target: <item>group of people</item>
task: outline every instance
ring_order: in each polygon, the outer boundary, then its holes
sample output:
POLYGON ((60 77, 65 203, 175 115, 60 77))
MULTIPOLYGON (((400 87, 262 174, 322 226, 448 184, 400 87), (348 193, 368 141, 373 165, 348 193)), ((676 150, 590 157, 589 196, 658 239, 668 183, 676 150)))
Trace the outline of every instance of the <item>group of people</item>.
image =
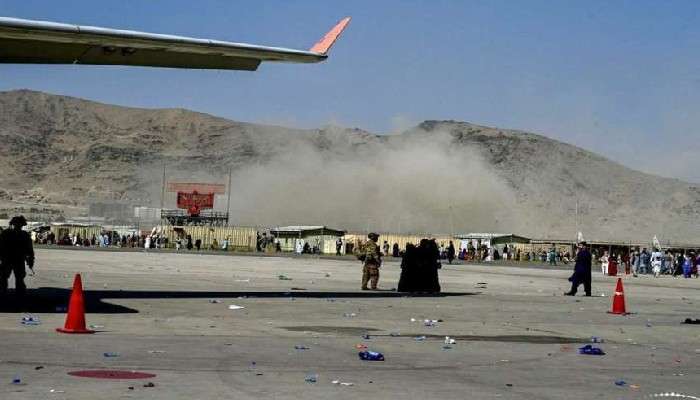
MULTIPOLYGON (((423 293, 439 293, 441 289, 439 282, 438 271, 441 267, 440 259, 442 254, 435 240, 423 239, 418 246, 409 243, 401 256, 401 272, 398 287, 398 292, 423 293)), ((382 264, 382 257, 388 254, 388 250, 381 249, 378 244, 379 235, 375 233, 369 233, 368 239, 358 257, 363 263, 362 290, 376 290, 379 279, 379 271, 382 264)), ((385 240, 385 249, 388 245, 385 240)), ((393 247, 398 249, 398 244, 393 247)))

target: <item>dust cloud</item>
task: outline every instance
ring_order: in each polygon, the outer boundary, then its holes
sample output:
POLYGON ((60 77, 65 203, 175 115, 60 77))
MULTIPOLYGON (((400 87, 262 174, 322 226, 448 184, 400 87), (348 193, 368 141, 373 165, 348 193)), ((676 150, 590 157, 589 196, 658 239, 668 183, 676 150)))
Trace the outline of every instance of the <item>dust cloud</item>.
POLYGON ((385 137, 373 143, 343 152, 333 151, 333 146, 322 148, 294 143, 289 145, 286 151, 277 153, 261 163, 237 169, 232 176, 231 224, 258 226, 300 225, 325 225, 330 227, 356 231, 370 230, 413 233, 462 233, 472 231, 494 231, 511 225, 514 197, 505 183, 487 169, 486 165, 477 154, 461 146, 453 146, 450 135, 432 133, 428 135, 405 135, 385 137))

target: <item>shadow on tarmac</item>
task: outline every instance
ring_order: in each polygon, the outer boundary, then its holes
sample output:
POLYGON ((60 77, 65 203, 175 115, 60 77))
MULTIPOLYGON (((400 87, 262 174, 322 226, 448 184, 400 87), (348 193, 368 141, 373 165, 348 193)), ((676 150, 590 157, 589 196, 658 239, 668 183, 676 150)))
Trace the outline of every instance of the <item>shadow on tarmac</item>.
MULTIPOLYGON (((432 298, 477 295, 482 292, 454 292, 430 294, 416 294, 404 293, 388 290, 353 292, 328 292, 308 291, 300 289, 287 291, 181 291, 133 290, 84 290, 84 296, 86 313, 118 314, 123 313, 139 313, 137 309, 105 302, 104 299, 205 299, 228 298, 312 298, 332 300, 338 298, 357 298, 361 299, 415 297, 428 297, 432 298)), ((35 289, 29 289, 21 305, 11 291, 9 295, 0 299, 0 313, 65 313, 71 293, 71 289, 43 287, 35 289)))

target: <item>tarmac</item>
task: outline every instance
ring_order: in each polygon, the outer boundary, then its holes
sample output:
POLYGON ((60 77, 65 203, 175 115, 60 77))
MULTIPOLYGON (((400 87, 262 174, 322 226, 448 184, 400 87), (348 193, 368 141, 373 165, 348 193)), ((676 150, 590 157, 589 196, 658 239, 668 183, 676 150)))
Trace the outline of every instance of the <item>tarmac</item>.
POLYGON ((77 250, 37 249, 36 275, 27 278, 31 299, 20 311, 7 302, 0 306, 0 399, 357 399, 636 399, 660 397, 700 396, 700 325, 681 324, 687 318, 700 318, 700 279, 623 277, 628 315, 609 315, 616 279, 594 272, 593 297, 563 297, 571 270, 488 265, 445 265, 440 272, 443 293, 438 296, 408 296, 394 292, 400 271, 398 262, 388 262, 381 268, 380 291, 360 291, 361 264, 356 260, 307 257, 271 257, 77 250), (65 335, 54 330, 64 325, 66 307, 75 273, 82 273, 88 322, 98 332, 92 335, 65 335), (67 373, 84 370, 124 370, 155 374, 147 379, 102 379, 71 376, 67 373), (385 361, 361 361, 357 354, 361 345, 385 355, 385 361), (578 354, 578 348, 586 344, 598 346, 607 354, 600 356, 578 354), (39 317, 40 325, 26 326, 20 321, 26 315, 39 317), (457 341, 445 349, 445 335, 457 341), (602 338, 603 343, 591 343, 592 336, 602 338), (439 321, 426 327, 425 319, 439 321), (306 380, 317 375, 315 384, 306 380), (229 309, 230 304, 245 308, 229 309))

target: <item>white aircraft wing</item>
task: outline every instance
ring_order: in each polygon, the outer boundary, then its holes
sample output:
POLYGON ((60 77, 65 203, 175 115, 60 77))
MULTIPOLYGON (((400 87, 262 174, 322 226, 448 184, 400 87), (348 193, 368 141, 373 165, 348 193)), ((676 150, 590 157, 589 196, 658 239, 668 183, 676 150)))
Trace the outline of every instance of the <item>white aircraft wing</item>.
POLYGON ((323 61, 328 57, 328 52, 350 21, 350 17, 344 18, 308 51, 169 35, 40 21, 0 17, 0 63, 25 64, 68 64, 115 65, 203 69, 256 70, 261 62, 315 63, 323 61))

